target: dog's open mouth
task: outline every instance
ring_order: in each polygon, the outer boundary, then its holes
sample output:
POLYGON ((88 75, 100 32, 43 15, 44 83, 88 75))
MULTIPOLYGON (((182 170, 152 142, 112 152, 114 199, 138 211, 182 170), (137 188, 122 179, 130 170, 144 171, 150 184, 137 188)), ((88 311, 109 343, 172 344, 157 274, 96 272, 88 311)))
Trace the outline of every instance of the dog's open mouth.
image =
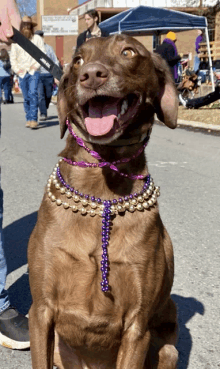
POLYGON ((110 136, 116 132, 122 125, 134 116, 140 104, 140 96, 134 94, 130 94, 123 98, 116 98, 109 96, 97 96, 87 101, 85 105, 81 106, 83 112, 86 128, 89 134, 93 136, 110 136))

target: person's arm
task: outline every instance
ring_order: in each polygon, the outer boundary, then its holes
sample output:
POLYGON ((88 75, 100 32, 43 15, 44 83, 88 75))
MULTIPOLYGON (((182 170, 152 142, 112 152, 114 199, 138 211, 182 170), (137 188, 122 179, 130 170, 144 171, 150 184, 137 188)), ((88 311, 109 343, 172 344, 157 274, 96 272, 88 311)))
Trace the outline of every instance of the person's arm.
POLYGON ((0 0, 0 41, 6 43, 10 42, 10 38, 13 34, 12 26, 13 26, 17 29, 21 28, 20 27, 21 20, 20 15, 18 9, 14 0, 0 0))

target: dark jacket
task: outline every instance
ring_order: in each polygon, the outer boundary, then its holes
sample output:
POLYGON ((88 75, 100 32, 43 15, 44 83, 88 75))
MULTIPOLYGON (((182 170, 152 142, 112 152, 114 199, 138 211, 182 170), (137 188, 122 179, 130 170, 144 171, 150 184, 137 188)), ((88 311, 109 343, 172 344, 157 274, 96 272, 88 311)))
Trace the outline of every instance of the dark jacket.
MULTIPOLYGON (((91 33, 90 32, 89 30, 86 30, 80 34, 77 39, 77 43, 75 53, 81 45, 86 41, 86 36, 87 32, 91 33)), ((107 31, 103 31, 100 27, 101 33, 101 37, 105 37, 109 36, 109 33, 107 31)))
POLYGON ((154 51, 157 53, 161 55, 167 62, 170 67, 170 69, 175 80, 175 78, 174 67, 181 59, 180 55, 175 55, 175 49, 171 44, 166 42, 167 41, 163 41, 163 43, 154 51))

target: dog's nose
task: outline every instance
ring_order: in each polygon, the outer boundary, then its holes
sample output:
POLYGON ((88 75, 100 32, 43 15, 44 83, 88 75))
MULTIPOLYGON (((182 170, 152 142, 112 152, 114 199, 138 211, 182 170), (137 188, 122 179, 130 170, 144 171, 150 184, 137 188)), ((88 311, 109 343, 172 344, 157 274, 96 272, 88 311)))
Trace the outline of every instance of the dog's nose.
POLYGON ((108 77, 109 73, 107 69, 102 65, 98 63, 94 64, 88 64, 82 67, 82 69, 80 75, 80 83, 83 87, 87 88, 96 89, 101 86, 105 83, 108 77))

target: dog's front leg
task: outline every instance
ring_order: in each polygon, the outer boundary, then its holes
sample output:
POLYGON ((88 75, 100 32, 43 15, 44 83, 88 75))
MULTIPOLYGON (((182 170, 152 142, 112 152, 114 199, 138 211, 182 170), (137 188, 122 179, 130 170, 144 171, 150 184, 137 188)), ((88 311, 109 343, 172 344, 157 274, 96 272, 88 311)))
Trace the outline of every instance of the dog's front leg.
POLYGON ((145 360, 150 344, 151 335, 149 330, 146 331, 144 335, 140 335, 140 331, 136 329, 134 323, 126 332, 123 336, 122 339, 117 358, 116 369, 143 369, 145 360))
POLYGON ((54 345, 54 325, 52 317, 52 313, 48 311, 43 311, 37 307, 33 303, 29 312, 29 322, 30 340, 32 363, 32 369, 53 369, 54 345))

